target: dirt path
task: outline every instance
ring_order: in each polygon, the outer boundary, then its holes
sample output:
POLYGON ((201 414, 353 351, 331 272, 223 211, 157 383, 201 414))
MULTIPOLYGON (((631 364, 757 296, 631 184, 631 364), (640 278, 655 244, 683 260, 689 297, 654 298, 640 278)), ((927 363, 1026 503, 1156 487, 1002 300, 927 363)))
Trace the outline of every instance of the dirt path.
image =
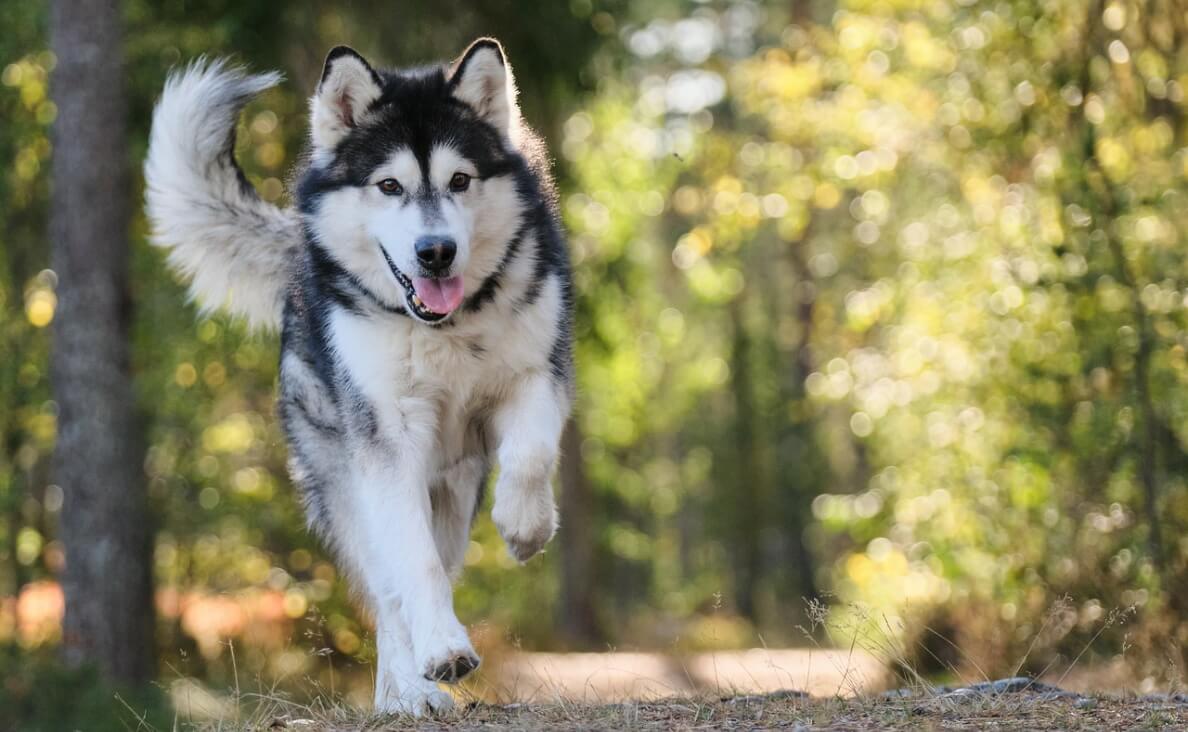
POLYGON ((1080 685, 1057 686, 1021 677, 948 686, 903 688, 884 692, 887 681, 883 665, 870 654, 833 650, 755 650, 674 657, 645 653, 563 654, 518 653, 490 658, 490 667, 455 691, 456 711, 438 720, 368 716, 366 702, 319 698, 312 704, 300 704, 268 695, 255 696, 256 704, 223 700, 222 714, 190 719, 190 729, 227 731, 240 729, 354 732, 408 729, 453 730, 489 729, 676 730, 984 730, 1188 730, 1188 694, 1166 694, 1145 696, 1085 693, 1080 685))
POLYGON ((785 695, 709 701, 691 699, 625 703, 610 705, 555 704, 497 706, 476 703, 460 711, 454 719, 418 722, 405 718, 371 719, 340 718, 315 721, 259 720, 264 723, 254 729, 352 732, 407 729, 442 730, 487 730, 498 729, 535 730, 568 729, 595 730, 764 730, 771 729, 864 732, 871 730, 1105 730, 1116 732, 1135 730, 1188 730, 1188 701, 1070 697, 1049 698, 1038 694, 1008 694, 1004 695, 978 695, 960 699, 931 698, 922 700, 883 697, 822 700, 785 695))
POLYGON ((485 701, 549 702, 560 699, 589 703, 604 703, 628 700, 652 700, 675 696, 715 696, 768 693, 784 689, 800 689, 816 697, 854 696, 885 688, 885 665, 863 651, 792 649, 756 650, 704 653, 681 657, 650 653, 520 653, 496 660, 485 670, 473 693, 485 701))

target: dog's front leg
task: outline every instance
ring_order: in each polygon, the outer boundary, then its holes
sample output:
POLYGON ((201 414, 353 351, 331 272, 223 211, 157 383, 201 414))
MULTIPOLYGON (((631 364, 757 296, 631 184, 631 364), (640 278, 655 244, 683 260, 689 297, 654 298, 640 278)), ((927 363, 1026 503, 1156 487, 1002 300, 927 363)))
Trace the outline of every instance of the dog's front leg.
POLYGON ((352 512, 357 530, 356 560, 373 600, 377 617, 379 661, 376 701, 379 710, 423 712, 439 708, 434 681, 455 683, 480 664, 465 630, 454 614, 451 585, 433 538, 425 451, 390 449, 375 450, 368 460, 357 463, 352 512))
POLYGON ((519 561, 525 561, 541 550, 555 532, 557 520, 551 482, 556 463, 561 435, 569 411, 569 399, 565 389, 545 373, 534 373, 520 380, 495 411, 494 422, 498 443, 499 477, 496 484, 492 517, 511 554, 519 561))
POLYGON ((378 712, 411 714, 418 717, 433 713, 444 713, 454 708, 453 698, 438 688, 436 683, 425 678, 414 656, 411 637, 399 612, 389 611, 377 614, 376 629, 378 663, 377 667, 375 691, 375 707, 378 712))

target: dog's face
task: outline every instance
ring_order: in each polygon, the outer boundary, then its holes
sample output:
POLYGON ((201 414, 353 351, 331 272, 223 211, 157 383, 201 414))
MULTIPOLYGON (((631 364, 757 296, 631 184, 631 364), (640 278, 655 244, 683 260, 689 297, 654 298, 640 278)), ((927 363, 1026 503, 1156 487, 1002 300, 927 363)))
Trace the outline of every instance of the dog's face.
POLYGON ((400 72, 377 72, 356 52, 342 46, 330 52, 316 95, 311 100, 312 163, 299 188, 300 206, 316 244, 376 295, 405 308, 415 319, 432 324, 450 317, 499 265, 519 226, 523 205, 516 191, 514 134, 518 119, 512 75, 498 43, 480 39, 449 67, 400 72))

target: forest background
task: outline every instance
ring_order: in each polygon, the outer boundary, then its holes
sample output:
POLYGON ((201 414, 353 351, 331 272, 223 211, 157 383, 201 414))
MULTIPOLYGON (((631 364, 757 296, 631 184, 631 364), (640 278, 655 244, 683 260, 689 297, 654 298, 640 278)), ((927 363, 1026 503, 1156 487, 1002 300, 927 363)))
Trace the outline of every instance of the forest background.
MULTIPOLYGON (((374 657, 368 628, 323 548, 306 533, 272 410, 278 343, 222 316, 200 318, 147 239, 141 170, 152 106, 169 70, 203 54, 284 72, 288 80, 249 106, 241 121, 239 159, 265 199, 287 202, 286 175, 305 146, 305 106, 328 48, 346 42, 379 64, 402 65, 453 58, 476 35, 500 37, 514 66, 524 112, 553 150, 578 290, 578 405, 559 479, 563 529, 546 555, 516 569, 485 514, 478 521, 457 595, 458 613, 488 645, 540 650, 645 649, 675 652, 879 639, 928 674, 973 667, 990 676, 1072 663, 1121 663, 1147 684, 1177 684, 1188 639, 1188 274, 1184 254, 1188 208, 1188 3, 1178 0, 793 0, 341 1, 336 3, 185 0, 60 3, 0 1, 0 476, 0 709, 61 713, 58 700, 113 684, 185 677, 222 689, 238 678, 327 680, 374 657), (98 672, 63 670, 64 577, 71 542, 133 522, 145 534, 143 595, 152 604, 124 661, 92 657, 98 672), (58 425, 81 390, 64 376, 95 355, 69 351, 72 318, 86 318, 59 278, 92 267, 119 272, 121 317, 85 321, 103 340, 125 344, 127 390, 103 394, 128 408, 121 430, 72 437, 127 446, 120 479, 84 463, 86 451, 63 449, 58 425), (127 214, 122 249, 61 246, 65 208, 51 172, 70 97, 106 104, 123 123, 119 144, 89 151, 112 185, 92 202, 120 199, 127 214), (104 24, 118 29, 106 69, 115 86, 78 97, 55 44, 104 24), (64 518, 74 494, 121 494, 135 507, 82 529, 64 518)), ((80 609, 111 594, 67 583, 80 609)))

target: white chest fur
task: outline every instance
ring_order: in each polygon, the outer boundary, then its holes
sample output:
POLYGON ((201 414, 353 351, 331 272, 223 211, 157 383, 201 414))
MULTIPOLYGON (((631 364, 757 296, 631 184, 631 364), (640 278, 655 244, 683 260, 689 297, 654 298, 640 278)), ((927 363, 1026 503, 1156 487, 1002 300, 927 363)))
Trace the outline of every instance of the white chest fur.
POLYGON ((374 411, 381 433, 398 444, 435 451, 439 468, 455 461, 462 455, 468 425, 475 416, 499 403, 522 377, 546 371, 563 312, 559 281, 549 278, 532 306, 516 308, 510 303, 492 303, 477 314, 462 313, 454 325, 435 328, 399 316, 355 314, 338 309, 331 318, 330 329, 335 355, 353 387, 374 411))

